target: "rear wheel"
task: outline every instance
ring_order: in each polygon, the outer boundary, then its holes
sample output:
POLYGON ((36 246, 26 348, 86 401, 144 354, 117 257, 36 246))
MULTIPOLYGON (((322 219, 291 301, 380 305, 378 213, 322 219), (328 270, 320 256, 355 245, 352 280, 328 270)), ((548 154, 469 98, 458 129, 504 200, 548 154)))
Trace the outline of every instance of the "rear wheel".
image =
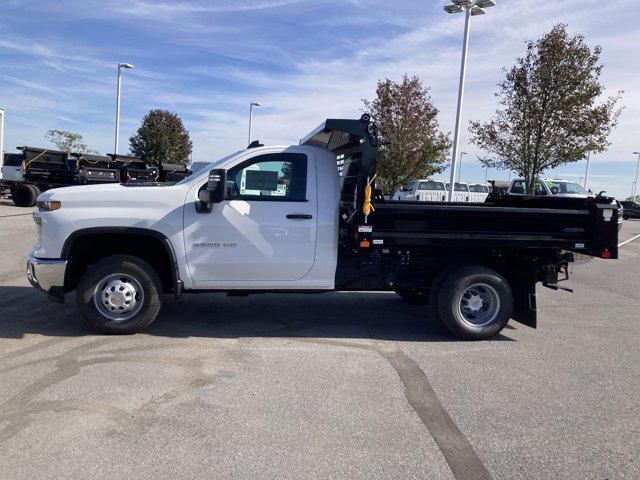
POLYGON ((35 186, 28 184, 23 183, 19 183, 14 186, 11 192, 14 205, 21 207, 30 207, 35 206, 37 197, 40 192, 35 186))
POLYGON ((487 268, 470 266, 461 268, 450 274, 443 284, 438 295, 438 313, 444 324, 452 333, 461 338, 469 340, 482 340, 495 336, 505 327, 511 316, 513 308, 513 294, 505 278, 496 272, 487 268))
POLYGON ((161 302, 160 296, 162 284, 155 270, 145 261, 137 257, 125 255, 112 255, 89 267, 81 279, 77 289, 77 302, 79 310, 91 326, 105 333, 133 333, 139 331, 152 323, 160 310, 161 302))

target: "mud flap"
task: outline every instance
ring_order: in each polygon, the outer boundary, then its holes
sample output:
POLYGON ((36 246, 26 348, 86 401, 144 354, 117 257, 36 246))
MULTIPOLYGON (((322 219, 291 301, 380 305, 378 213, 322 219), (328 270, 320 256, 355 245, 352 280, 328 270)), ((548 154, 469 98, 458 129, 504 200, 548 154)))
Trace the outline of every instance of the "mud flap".
POLYGON ((512 316, 513 320, 533 328, 537 327, 536 282, 528 280, 526 281, 521 281, 512 285, 514 300, 514 308, 512 316))

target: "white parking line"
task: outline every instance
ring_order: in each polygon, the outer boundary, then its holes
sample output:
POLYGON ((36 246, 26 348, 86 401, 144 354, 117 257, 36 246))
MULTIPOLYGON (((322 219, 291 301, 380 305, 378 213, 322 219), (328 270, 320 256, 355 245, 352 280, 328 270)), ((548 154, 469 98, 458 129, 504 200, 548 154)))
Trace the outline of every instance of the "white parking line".
POLYGON ((637 239, 640 238, 640 234, 639 234, 621 243, 617 246, 620 247, 637 239))

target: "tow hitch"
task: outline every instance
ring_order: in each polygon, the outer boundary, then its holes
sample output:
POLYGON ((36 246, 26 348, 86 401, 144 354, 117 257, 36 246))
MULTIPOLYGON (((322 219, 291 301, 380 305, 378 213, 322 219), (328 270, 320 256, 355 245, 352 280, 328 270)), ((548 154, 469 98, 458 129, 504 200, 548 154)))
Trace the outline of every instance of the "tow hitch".
POLYGON ((562 259, 556 266, 556 273, 563 274, 563 278, 558 278, 555 283, 543 282, 543 286, 549 288, 553 290, 561 290, 573 293, 573 289, 565 287, 559 286, 558 283, 569 280, 569 263, 572 263, 574 261, 574 257, 572 253, 565 253, 562 259))

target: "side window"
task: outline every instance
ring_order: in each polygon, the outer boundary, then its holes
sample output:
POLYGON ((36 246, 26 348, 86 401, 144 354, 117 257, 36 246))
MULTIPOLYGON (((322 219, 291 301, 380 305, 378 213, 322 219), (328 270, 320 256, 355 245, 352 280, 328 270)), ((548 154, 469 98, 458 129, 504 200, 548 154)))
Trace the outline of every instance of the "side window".
POLYGON ((227 190, 229 199, 297 201, 306 201, 307 165, 307 158, 305 154, 289 153, 278 153, 276 154, 266 154, 252 158, 230 169, 227 176, 227 190))
POLYGON ((524 182, 522 181, 515 181, 512 186, 511 191, 511 193, 516 194, 525 194, 526 190, 525 189, 524 182))
POLYGON ((404 190, 407 191, 413 191, 414 188, 417 182, 416 181, 412 181, 404 187, 404 190))
POLYGON ((546 190, 542 184, 541 182, 537 181, 535 183, 534 195, 538 196, 542 196, 547 195, 546 190))
MULTIPOLYGON (((17 167, 22 165, 23 155, 21 154, 17 154, 5 153, 4 156, 4 161, 0 163, 5 166, 17 167)), ((0 152, 0 155, 2 155, 2 152, 0 152)))

